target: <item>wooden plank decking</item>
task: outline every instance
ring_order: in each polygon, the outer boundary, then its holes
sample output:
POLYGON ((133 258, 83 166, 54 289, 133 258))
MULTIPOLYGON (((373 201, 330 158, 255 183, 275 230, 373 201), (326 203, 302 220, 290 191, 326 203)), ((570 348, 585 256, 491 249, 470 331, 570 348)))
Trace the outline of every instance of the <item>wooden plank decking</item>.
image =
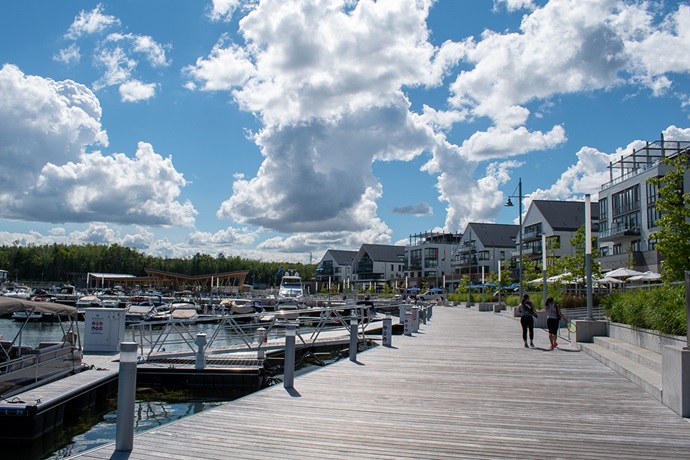
POLYGON ((549 352, 546 331, 536 330, 537 349, 523 349, 519 325, 513 318, 461 308, 436 307, 431 321, 412 337, 395 336, 392 348, 379 347, 358 355, 358 362, 343 361, 296 378, 294 391, 286 391, 282 386, 272 387, 211 410, 138 435, 132 452, 114 452, 114 443, 80 455, 81 459, 120 459, 319 458, 621 458, 690 458, 690 424, 620 375, 589 356, 561 343, 561 349, 549 352))

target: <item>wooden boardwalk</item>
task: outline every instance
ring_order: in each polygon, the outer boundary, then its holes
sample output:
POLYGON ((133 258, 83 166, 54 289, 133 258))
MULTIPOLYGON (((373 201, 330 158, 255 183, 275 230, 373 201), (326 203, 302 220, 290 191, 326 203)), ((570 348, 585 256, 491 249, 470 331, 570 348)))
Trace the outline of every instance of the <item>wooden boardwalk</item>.
POLYGON ((631 459, 690 458, 690 424, 620 375, 589 356, 562 344, 560 349, 549 351, 546 331, 536 330, 537 349, 523 349, 518 322, 506 316, 455 307, 436 307, 431 321, 412 337, 394 336, 392 348, 379 347, 358 355, 358 362, 343 361, 296 378, 293 392, 278 385, 211 410, 138 435, 132 452, 114 452, 114 443, 79 455, 80 459, 155 459, 290 458, 301 459, 386 458, 560 458, 631 459))

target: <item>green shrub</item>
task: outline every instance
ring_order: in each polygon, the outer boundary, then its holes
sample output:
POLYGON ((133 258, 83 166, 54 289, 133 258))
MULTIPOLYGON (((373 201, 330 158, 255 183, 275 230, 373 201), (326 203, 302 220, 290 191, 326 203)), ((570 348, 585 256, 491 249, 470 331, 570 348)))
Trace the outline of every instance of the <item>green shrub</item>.
POLYGON ((626 324, 636 328, 650 329, 668 334, 679 335, 687 335, 686 320, 685 285, 667 285, 651 289, 640 289, 616 292, 601 300, 601 304, 604 308, 611 321, 626 324))

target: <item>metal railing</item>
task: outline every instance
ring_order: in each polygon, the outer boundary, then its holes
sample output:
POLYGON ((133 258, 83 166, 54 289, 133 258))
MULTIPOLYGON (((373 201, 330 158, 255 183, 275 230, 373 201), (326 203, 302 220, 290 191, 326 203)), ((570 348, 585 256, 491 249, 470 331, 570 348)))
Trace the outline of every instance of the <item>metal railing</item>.
POLYGON ((313 345, 325 331, 340 331, 344 334, 350 332, 350 320, 354 315, 358 320, 358 333, 363 341, 366 328, 372 323, 374 316, 369 305, 348 305, 330 307, 281 310, 260 313, 238 314, 228 314, 220 316, 217 324, 208 332, 208 324, 202 320, 192 321, 150 321, 131 324, 127 329, 131 339, 139 345, 139 353, 147 361, 159 354, 164 353, 166 357, 188 355, 197 351, 196 340, 197 334, 209 332, 205 349, 206 354, 225 353, 256 352, 260 350, 282 348, 282 344, 270 345, 270 340, 284 338, 285 327, 288 323, 297 325, 296 337, 306 346, 313 345), (260 337, 259 329, 267 339, 265 343, 260 337))

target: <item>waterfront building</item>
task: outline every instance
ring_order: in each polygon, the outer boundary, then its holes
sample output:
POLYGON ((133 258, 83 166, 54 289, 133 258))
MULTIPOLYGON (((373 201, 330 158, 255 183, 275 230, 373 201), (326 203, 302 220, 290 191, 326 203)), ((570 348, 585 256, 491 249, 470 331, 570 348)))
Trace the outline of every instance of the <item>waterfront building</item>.
MULTIPOLYGON (((530 205, 523 220, 523 245, 522 252, 524 257, 536 260, 540 266, 543 254, 542 239, 542 234, 546 234, 547 246, 547 265, 551 265, 553 261, 568 254, 573 256, 575 252, 571 242, 577 231, 585 224, 585 201, 567 201, 533 200, 530 205)), ((591 204, 592 228, 592 236, 598 236, 599 222, 599 204, 595 200, 591 204)), ((512 254, 515 261, 519 257, 519 247, 516 242, 516 248, 512 254)), ((519 241, 519 235, 515 235, 515 241, 519 241)))
POLYGON ((457 281, 454 287, 458 284, 461 277, 469 276, 472 284, 481 283, 482 267, 486 278, 489 273, 497 273, 500 260, 501 266, 505 270, 507 262, 511 260, 511 252, 515 247, 519 226, 510 224, 480 223, 467 223, 452 261, 452 269, 454 274, 460 276, 454 277, 457 281))
POLYGON ((402 279, 405 265, 405 246, 371 244, 363 244, 357 252, 353 262, 355 282, 365 289, 380 291, 386 284, 394 289, 398 280, 402 279))
MULTIPOLYGON (((687 154, 690 147, 690 141, 665 141, 662 134, 661 139, 634 150, 630 154, 621 156, 620 160, 609 164, 609 172, 610 180, 601 186, 598 198, 601 211, 601 222, 599 240, 599 247, 601 254, 599 261, 603 271, 624 267, 628 267, 641 272, 647 271, 660 272, 661 257, 655 246, 656 242, 651 236, 658 228, 656 222, 661 215, 656 208, 658 188, 647 182, 651 177, 663 177, 671 168, 661 162, 666 157, 672 158, 680 154, 687 154)), ((686 171, 683 182, 683 192, 690 190, 690 175, 686 171)))
POLYGON ((331 283, 344 285, 347 289, 352 282, 354 273, 353 268, 354 260, 358 251, 341 250, 329 249, 318 263, 316 270, 316 282, 320 284, 323 283, 331 283))
POLYGON ((448 288, 451 281, 453 272, 452 265, 452 259, 463 234, 435 232, 429 231, 410 235, 408 244, 405 248, 405 266, 403 283, 400 287, 404 287, 404 281, 407 280, 407 287, 426 288, 448 288))

